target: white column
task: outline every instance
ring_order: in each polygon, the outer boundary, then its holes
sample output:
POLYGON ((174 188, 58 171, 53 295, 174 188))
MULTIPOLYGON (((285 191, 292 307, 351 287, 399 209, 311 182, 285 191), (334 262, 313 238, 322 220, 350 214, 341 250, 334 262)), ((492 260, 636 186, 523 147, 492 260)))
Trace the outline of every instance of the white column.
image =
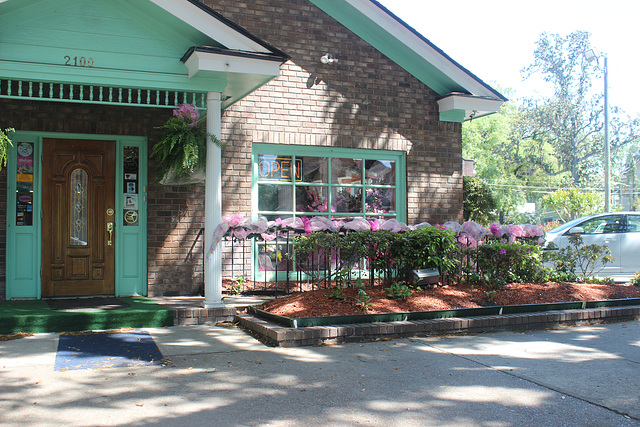
MULTIPOLYGON (((215 229, 221 222, 222 187, 221 170, 221 150, 207 137, 205 196, 205 251, 207 251, 212 242, 213 233, 215 229)), ((222 294, 222 241, 216 249, 210 258, 205 257, 204 280, 204 297, 203 306, 206 308, 223 307, 222 294)), ((216 136, 221 140, 221 101, 219 92, 207 92, 207 117, 206 124, 207 132, 216 136)))

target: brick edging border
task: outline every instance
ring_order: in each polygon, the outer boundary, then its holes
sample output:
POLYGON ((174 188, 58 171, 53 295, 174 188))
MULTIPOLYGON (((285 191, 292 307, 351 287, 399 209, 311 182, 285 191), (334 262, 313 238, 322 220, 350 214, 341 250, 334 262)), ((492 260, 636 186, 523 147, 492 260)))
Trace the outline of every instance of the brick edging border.
POLYGON ((444 319, 350 324, 294 328, 286 327, 246 314, 239 314, 235 316, 239 325, 251 331, 269 345, 284 347, 294 347, 327 344, 335 344, 417 336, 431 336, 436 335, 477 333, 506 330, 514 330, 518 331, 544 329, 636 320, 640 320, 640 306, 627 306, 542 312, 444 319))

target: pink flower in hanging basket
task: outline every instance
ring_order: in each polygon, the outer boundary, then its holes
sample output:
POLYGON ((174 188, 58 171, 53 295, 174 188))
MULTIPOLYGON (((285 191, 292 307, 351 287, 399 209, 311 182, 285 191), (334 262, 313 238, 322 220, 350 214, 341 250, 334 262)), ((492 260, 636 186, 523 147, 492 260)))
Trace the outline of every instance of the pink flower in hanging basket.
POLYGON ((182 120, 188 122, 187 127, 193 127, 197 125, 200 115, 198 108, 192 104, 178 104, 178 108, 173 110, 173 115, 176 116, 182 120))

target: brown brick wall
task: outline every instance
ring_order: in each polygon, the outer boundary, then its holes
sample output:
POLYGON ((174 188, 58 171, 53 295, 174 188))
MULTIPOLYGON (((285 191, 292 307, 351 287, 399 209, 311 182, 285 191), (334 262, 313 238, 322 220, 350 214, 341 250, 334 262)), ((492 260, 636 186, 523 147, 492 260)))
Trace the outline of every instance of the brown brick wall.
POLYGON ((230 144, 223 154, 224 169, 224 214, 238 212, 248 215, 250 211, 250 163, 246 161, 250 156, 252 142, 356 148, 400 150, 407 152, 408 223, 427 221, 435 223, 462 219, 461 137, 459 124, 439 122, 435 93, 397 65, 306 0, 256 0, 249 2, 238 2, 234 0, 204 0, 203 2, 257 36, 291 56, 291 60, 281 67, 281 75, 264 87, 226 110, 223 119, 223 137, 230 144), (340 61, 333 64, 321 64, 320 57, 329 51, 340 61))
MULTIPOLYGON (((238 2, 234 0, 204 0, 203 2, 257 36, 291 56, 291 60, 281 66, 281 74, 270 83, 226 110, 223 117, 223 139, 229 143, 223 154, 223 214, 241 213, 248 216, 251 212, 250 185, 250 159, 252 142, 291 145, 333 146, 347 148, 399 150, 407 153, 407 222, 411 224, 425 221, 436 223, 462 219, 462 156, 460 124, 439 122, 435 93, 400 67, 306 0, 256 0, 249 2, 238 2), (340 61, 333 64, 322 64, 319 58, 329 51, 340 61)), ((230 261, 227 248, 226 267, 230 261)))

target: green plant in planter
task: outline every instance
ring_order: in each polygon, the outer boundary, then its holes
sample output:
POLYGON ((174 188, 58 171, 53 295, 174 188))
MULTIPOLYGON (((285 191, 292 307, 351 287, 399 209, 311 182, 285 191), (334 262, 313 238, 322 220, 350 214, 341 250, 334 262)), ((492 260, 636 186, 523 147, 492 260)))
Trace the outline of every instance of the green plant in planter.
POLYGON ((169 178, 178 181, 198 171, 204 171, 206 163, 206 140, 208 135, 219 148, 224 148, 224 144, 214 135, 206 131, 205 116, 200 114, 196 106, 191 104, 182 104, 173 110, 173 116, 164 125, 157 128, 163 130, 163 137, 154 145, 151 155, 157 163, 159 182, 169 178))
POLYGON ((9 147, 12 146, 11 141, 7 134, 15 130, 12 128, 8 128, 3 131, 0 128, 0 171, 4 167, 6 167, 9 147))

